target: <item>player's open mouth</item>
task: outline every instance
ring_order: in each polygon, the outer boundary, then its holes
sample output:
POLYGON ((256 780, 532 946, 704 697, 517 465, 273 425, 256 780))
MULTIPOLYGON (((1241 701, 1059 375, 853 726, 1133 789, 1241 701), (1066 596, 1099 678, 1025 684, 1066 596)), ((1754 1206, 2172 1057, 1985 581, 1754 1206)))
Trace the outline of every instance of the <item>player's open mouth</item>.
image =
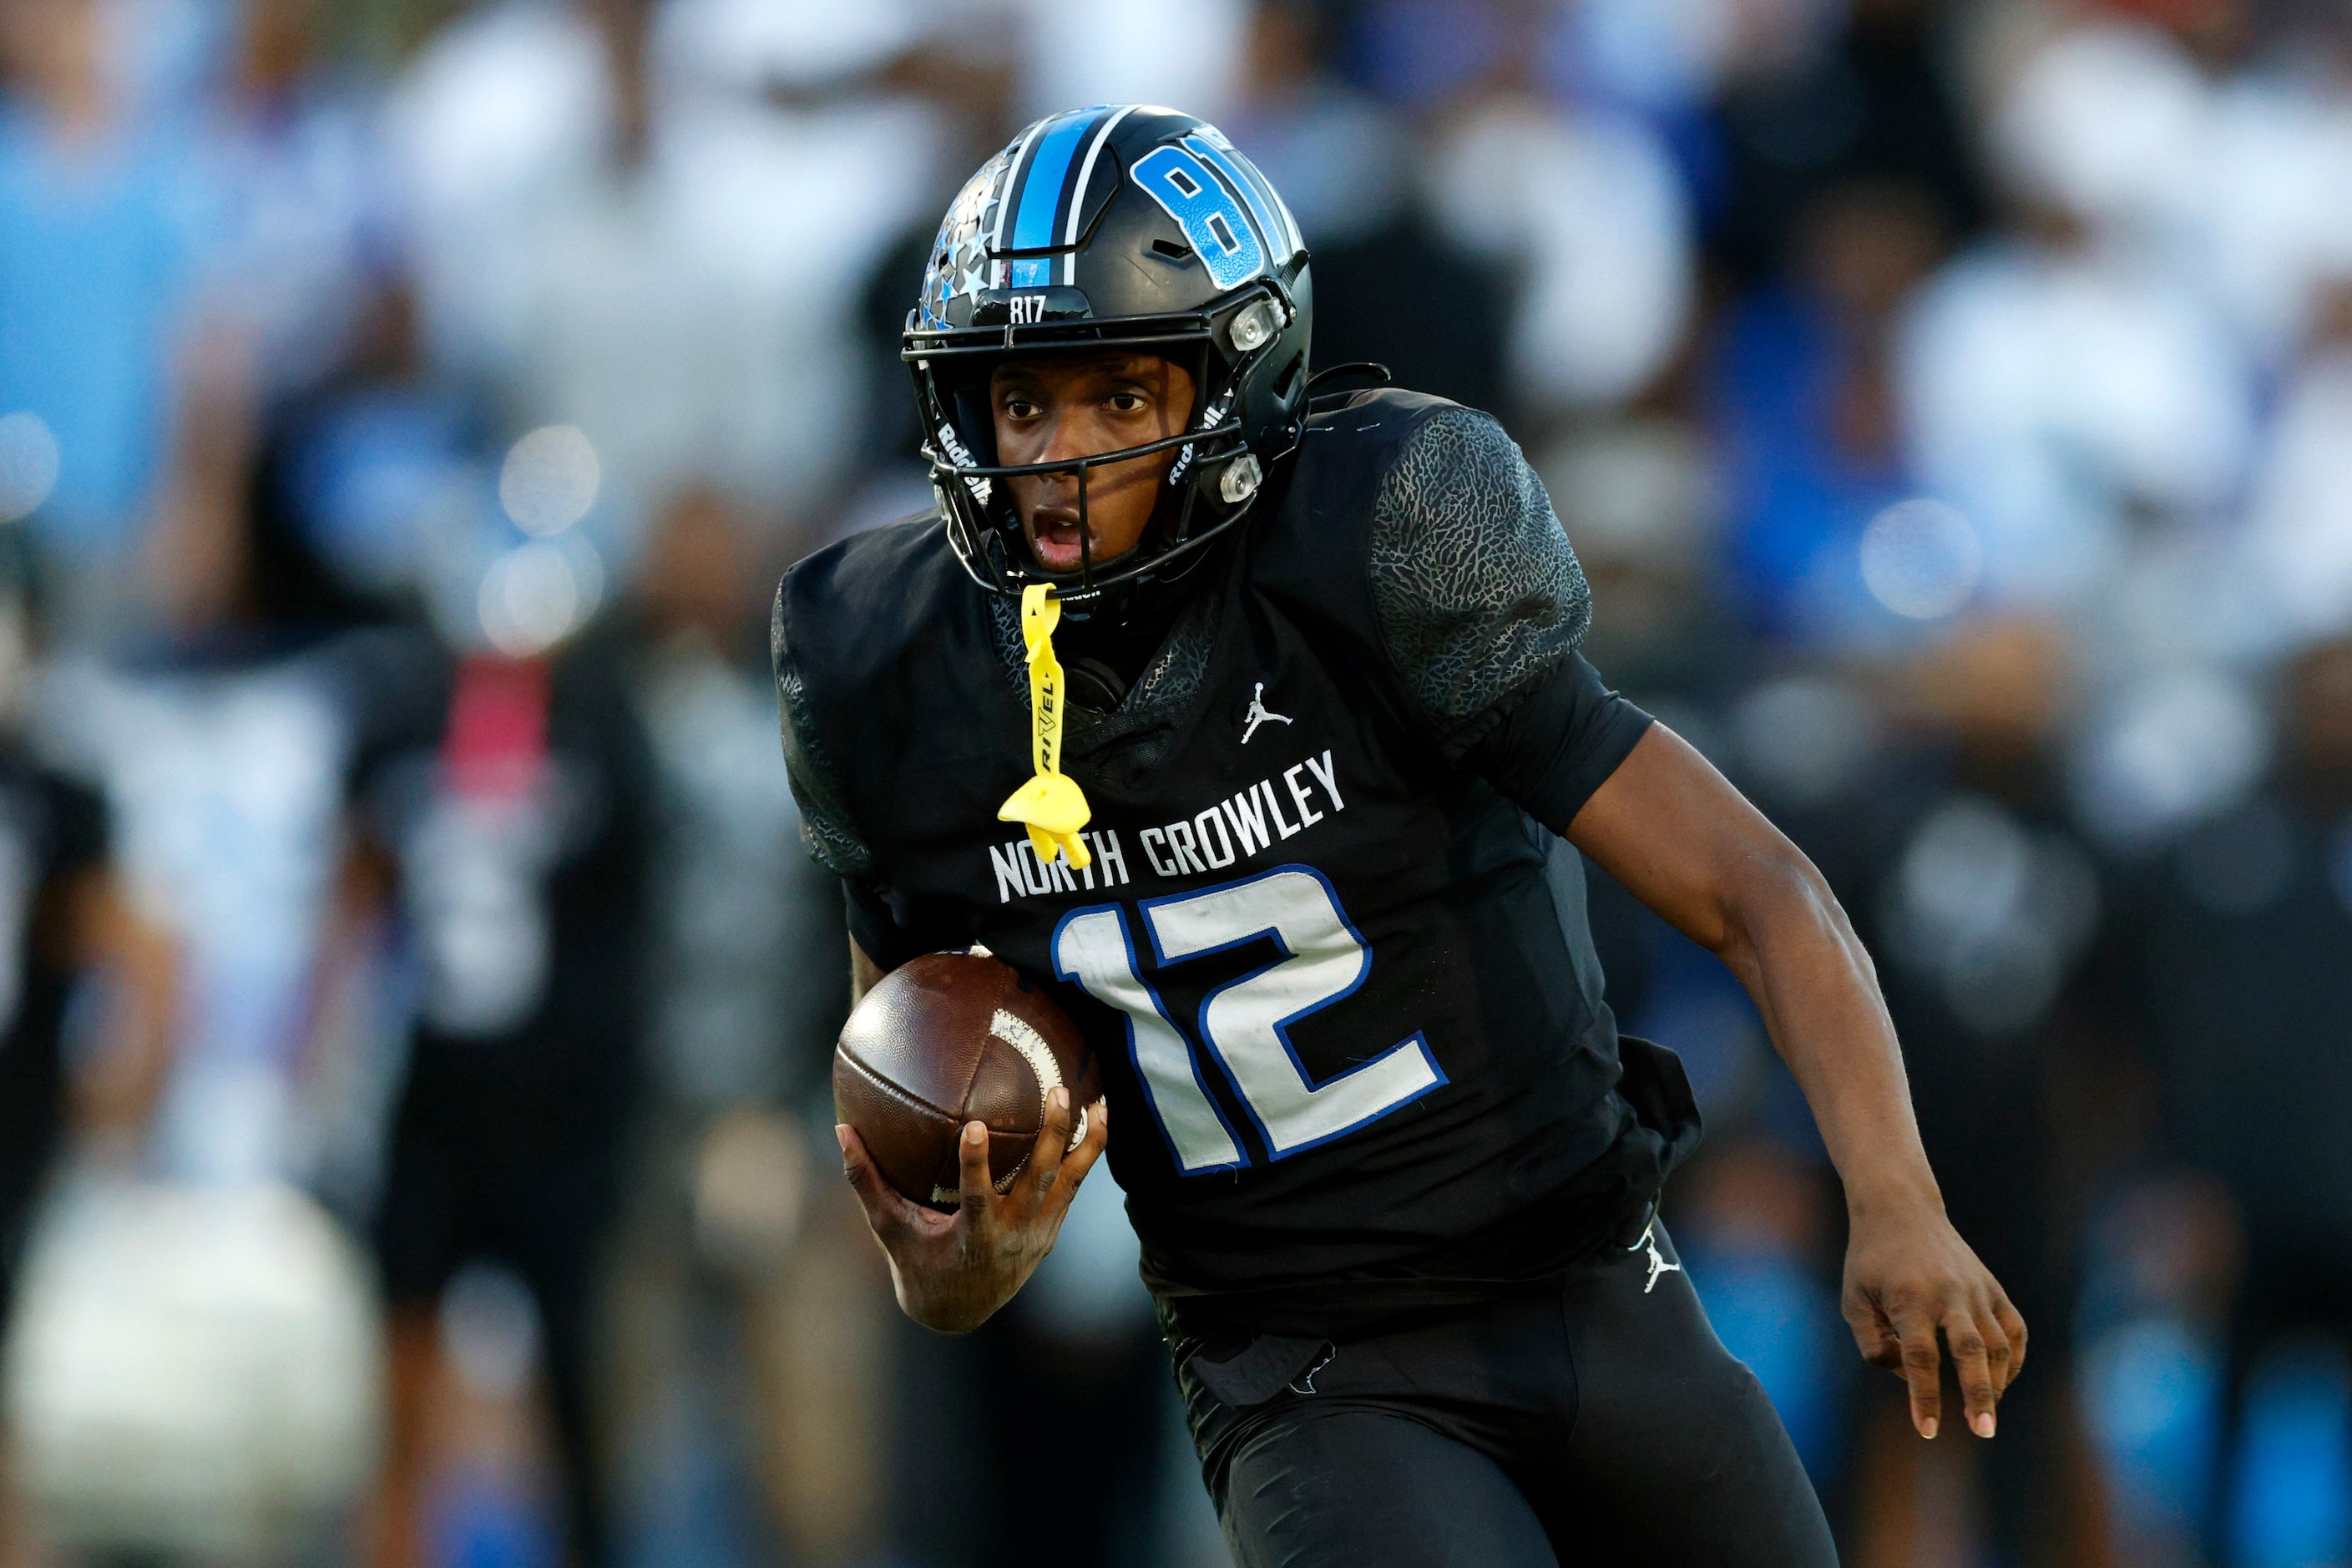
POLYGON ((1077 573, 1085 563, 1081 528, 1074 512, 1064 512, 1056 509, 1043 509, 1034 515, 1032 527, 1033 548, 1042 566, 1055 574, 1077 573))

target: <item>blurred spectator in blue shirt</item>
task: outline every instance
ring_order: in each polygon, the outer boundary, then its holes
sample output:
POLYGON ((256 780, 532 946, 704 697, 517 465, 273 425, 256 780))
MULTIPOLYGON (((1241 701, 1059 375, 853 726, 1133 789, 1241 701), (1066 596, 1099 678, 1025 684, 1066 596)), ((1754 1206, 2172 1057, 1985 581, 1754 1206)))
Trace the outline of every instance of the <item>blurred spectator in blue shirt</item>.
POLYGON ((12 510, 37 511, 37 531, 52 546, 81 559, 120 557, 138 530, 155 485, 169 423, 174 356, 181 347, 196 270, 201 188, 184 150, 133 117, 100 0, 7 0, 0 5, 0 60, 9 89, 0 107, 0 412, 33 415, 40 432, 26 447, 49 482, 12 485, 12 510))
MULTIPOLYGON (((1827 192, 1859 182, 1891 183, 1910 189, 1945 231, 1965 235, 1984 216, 1974 153, 1963 131, 1958 74, 1942 36, 1947 19, 1940 8, 1919 0, 1777 0, 1720 6, 1723 91, 1712 110, 1713 153, 1723 163, 1724 198, 1709 215, 1712 256, 1742 282, 1769 279, 1788 262, 1810 209, 1827 192)), ((1678 7, 1637 0, 1612 0, 1590 7, 1598 14, 1678 7)), ((1703 0, 1677 0, 1681 8, 1704 15, 1703 0)))
POLYGON ((1708 392, 1726 468, 1733 537, 1726 563, 1744 607, 1764 629, 1846 643, 1885 629, 1861 579, 1858 541, 1875 513, 1905 498, 1910 483, 1901 451, 1888 362, 1890 326, 1902 300, 1935 262, 1947 240, 1930 197, 1917 187, 1885 182, 1855 182, 1817 198, 1799 226, 1789 278, 1749 296, 1729 312, 1711 363, 1708 392))

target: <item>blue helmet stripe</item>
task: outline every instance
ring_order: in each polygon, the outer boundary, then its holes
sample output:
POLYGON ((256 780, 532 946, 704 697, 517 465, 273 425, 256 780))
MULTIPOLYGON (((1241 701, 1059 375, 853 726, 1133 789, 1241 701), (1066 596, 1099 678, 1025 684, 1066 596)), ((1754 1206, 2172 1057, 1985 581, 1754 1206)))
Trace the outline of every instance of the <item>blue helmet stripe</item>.
MULTIPOLYGON (((1005 247, 1004 229, 1013 210, 1016 185, 1028 154, 1046 122, 1039 121, 1026 129, 1016 145, 1008 150, 1009 157, 994 203, 993 223, 987 239, 987 251, 992 258, 1005 247)), ((992 259, 987 262, 987 287, 1003 287, 1006 263, 992 259)))
POLYGON ((1212 163, 1244 199, 1262 236, 1270 263, 1285 261, 1296 250, 1294 237, 1269 208, 1266 197, 1256 182, 1249 178, 1233 157, 1208 137, 1186 136, 1184 145, 1212 163))
MULTIPOLYGON (((1130 104, 1119 108, 1105 121, 1092 137, 1071 192, 1062 241, 1065 246, 1075 247, 1079 225, 1085 209, 1086 196, 1100 152, 1120 122, 1139 107, 1130 104)), ((1063 283, 1075 284, 1076 255, 1074 248, 1062 258, 1063 283)))
MULTIPOLYGON (((1099 116, 1099 110, 1087 110, 1066 116, 1045 132, 1036 143, 1019 195, 1019 204, 1008 248, 1017 250, 1046 248, 1056 245, 1055 219, 1061 209, 1065 185, 1081 142, 1099 116)), ((1043 287, 1052 283, 1052 258, 1041 257, 1011 261, 1007 287, 1043 287)))

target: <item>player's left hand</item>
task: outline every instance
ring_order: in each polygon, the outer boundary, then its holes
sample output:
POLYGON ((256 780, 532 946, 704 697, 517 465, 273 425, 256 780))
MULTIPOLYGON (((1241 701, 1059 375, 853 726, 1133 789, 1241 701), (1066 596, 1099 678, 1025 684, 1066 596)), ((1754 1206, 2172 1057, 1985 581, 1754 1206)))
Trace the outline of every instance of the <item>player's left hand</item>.
POLYGON ((1939 1205, 1918 1204, 1853 1213, 1844 1273, 1842 1310, 1865 1361, 1903 1376, 1908 1384, 1912 1420, 1924 1438, 1937 1436, 1942 1414, 1938 1330, 1948 1346, 1970 1429, 1987 1439, 1996 1433, 1996 1404, 2023 1367, 2027 1347, 2027 1326, 1997 1280, 1954 1228, 1939 1205))

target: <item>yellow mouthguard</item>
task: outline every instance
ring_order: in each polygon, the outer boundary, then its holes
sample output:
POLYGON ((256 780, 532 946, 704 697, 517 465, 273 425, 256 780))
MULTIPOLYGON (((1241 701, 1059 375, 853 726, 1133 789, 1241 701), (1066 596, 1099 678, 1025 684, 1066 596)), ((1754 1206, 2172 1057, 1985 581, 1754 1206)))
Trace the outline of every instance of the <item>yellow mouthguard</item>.
POLYGON ((1053 649, 1052 636, 1062 610, 1050 584, 1026 585, 1022 597, 1022 627, 1030 677, 1034 775, 1013 794, 999 810, 999 819, 1024 823, 1039 861, 1050 864, 1057 849, 1074 868, 1085 869, 1092 856, 1078 834, 1090 818, 1090 809, 1078 784, 1058 770, 1064 721, 1064 674, 1053 649))

